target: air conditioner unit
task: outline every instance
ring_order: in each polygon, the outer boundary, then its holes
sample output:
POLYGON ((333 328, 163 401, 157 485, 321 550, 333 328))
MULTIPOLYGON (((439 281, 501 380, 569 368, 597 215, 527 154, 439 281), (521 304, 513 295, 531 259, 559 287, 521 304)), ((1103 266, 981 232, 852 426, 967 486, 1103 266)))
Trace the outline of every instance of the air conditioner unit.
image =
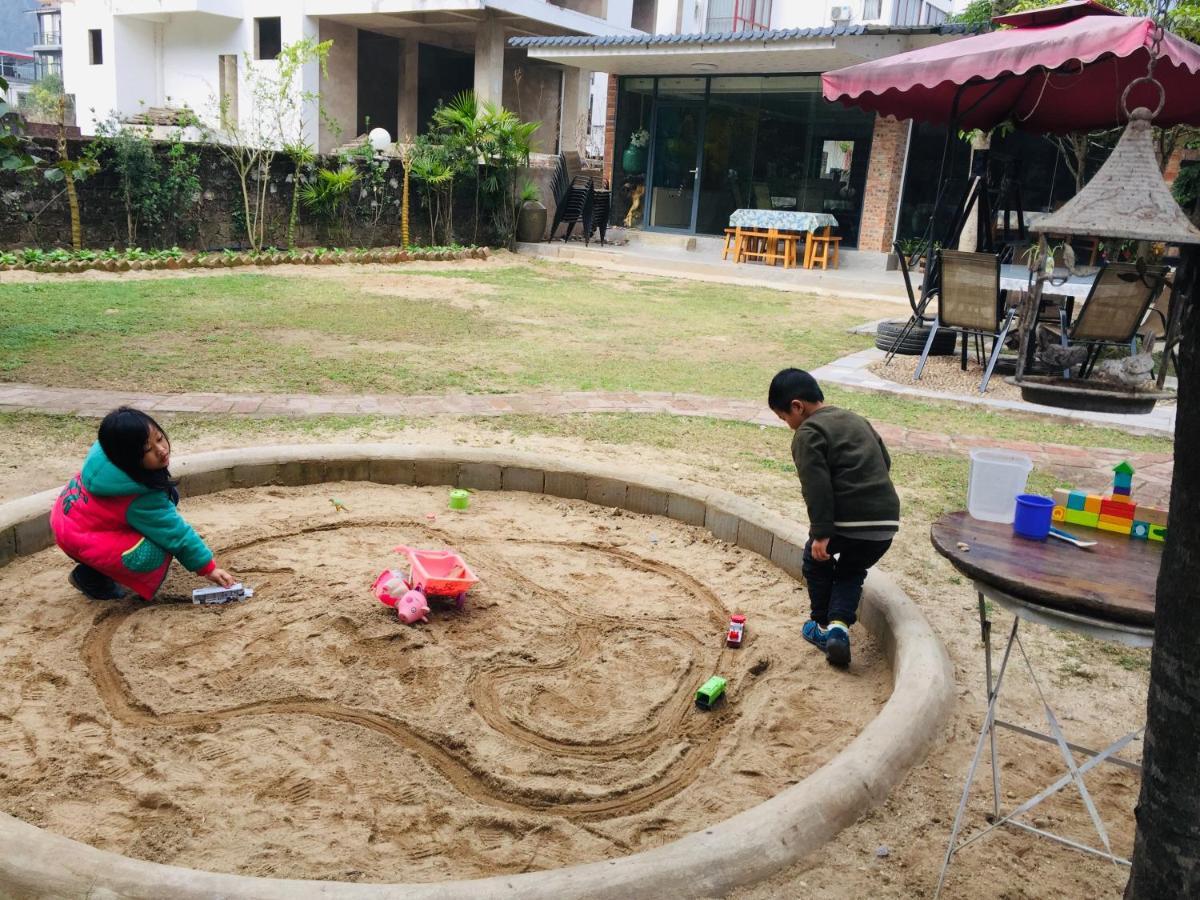
POLYGON ((852 10, 850 6, 846 5, 836 5, 831 7, 830 15, 833 22, 842 22, 849 21, 852 16, 852 10))

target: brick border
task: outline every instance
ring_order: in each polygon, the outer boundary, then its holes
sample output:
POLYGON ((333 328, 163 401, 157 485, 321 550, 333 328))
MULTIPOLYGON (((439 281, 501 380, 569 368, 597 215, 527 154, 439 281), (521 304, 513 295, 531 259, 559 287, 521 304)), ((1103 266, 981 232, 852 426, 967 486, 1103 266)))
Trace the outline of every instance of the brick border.
MULTIPOLYGON (((22 896, 78 896, 206 900, 214 896, 263 900, 332 900, 528 898, 712 897, 768 877, 814 851, 881 801, 927 753, 948 719, 954 700, 953 669, 944 646, 913 602, 885 575, 873 570, 867 581, 859 619, 881 644, 893 670, 893 693, 875 719, 839 754, 807 778, 760 805, 659 848, 618 859, 526 874, 441 883, 389 885, 257 878, 154 864, 102 851, 0 814, 0 893, 22 896)), ((618 468, 581 462, 569 465, 550 457, 459 448, 450 450, 383 444, 333 445, 267 447, 204 453, 181 460, 175 465, 182 494, 194 496, 235 487, 311 484, 337 480, 364 480, 387 484, 446 485, 544 493, 659 514, 690 524, 705 524, 716 536, 762 555, 798 579, 805 531, 800 525, 726 492, 668 478, 639 475, 636 480, 618 468)), ((0 506, 0 565, 53 545, 48 510, 58 491, 48 491, 0 506)))

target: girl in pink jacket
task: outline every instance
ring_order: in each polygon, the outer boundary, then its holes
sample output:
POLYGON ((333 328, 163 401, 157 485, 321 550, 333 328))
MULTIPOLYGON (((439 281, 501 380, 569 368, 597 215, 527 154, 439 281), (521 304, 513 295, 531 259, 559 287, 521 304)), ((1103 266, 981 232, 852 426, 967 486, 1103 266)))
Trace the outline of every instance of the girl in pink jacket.
POLYGON ((164 431, 152 417, 136 409, 121 407, 109 413, 100 424, 97 442, 92 446, 79 473, 64 488, 51 511, 51 526, 59 547, 78 564, 68 577, 72 585, 92 599, 117 599, 124 594, 117 585, 124 586, 149 601, 164 580, 172 558, 215 584, 228 588, 236 582, 232 575, 217 566, 211 551, 175 509, 180 496, 169 474, 170 443, 164 431))

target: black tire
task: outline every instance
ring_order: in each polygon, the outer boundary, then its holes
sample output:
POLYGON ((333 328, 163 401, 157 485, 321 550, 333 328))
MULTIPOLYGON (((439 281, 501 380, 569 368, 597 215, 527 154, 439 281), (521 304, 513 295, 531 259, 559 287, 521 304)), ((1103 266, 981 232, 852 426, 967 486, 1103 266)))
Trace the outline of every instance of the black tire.
MULTIPOLYGON (((878 349, 890 352, 898 337, 904 329, 908 320, 895 320, 880 323, 877 329, 875 344, 878 349)), ((920 355, 928 338, 929 326, 915 326, 908 333, 895 352, 901 355, 920 355)), ((930 352, 930 356, 944 356, 953 355, 955 351, 957 332, 950 329, 939 329, 930 352)))

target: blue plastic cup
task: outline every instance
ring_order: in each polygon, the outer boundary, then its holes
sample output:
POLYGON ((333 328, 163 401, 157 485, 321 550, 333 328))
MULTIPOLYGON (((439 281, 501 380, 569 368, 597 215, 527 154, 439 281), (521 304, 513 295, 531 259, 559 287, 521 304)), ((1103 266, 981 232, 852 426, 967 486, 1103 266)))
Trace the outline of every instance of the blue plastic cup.
POLYGON ((1051 526, 1054 501, 1050 498, 1035 495, 1021 494, 1016 497, 1016 508, 1013 526, 1014 533, 1026 539, 1044 541, 1048 539, 1051 526))

